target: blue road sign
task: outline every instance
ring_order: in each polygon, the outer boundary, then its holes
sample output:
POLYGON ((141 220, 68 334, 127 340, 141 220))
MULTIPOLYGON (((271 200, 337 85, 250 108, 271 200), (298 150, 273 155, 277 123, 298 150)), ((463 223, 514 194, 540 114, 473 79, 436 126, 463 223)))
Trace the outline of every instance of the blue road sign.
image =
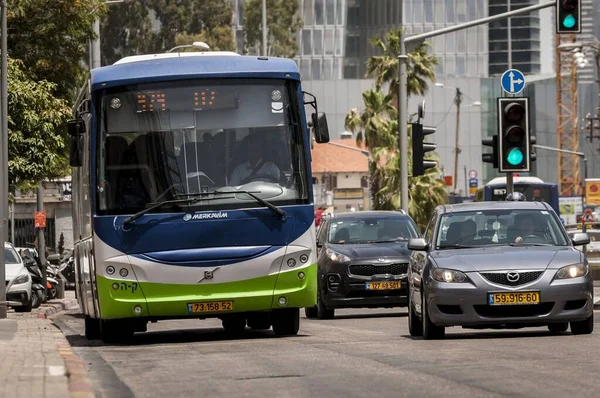
POLYGON ((478 179, 469 179, 469 186, 472 187, 477 188, 478 184, 478 179))
POLYGON ((509 94, 517 94, 521 92, 524 88, 525 84, 525 77, 521 71, 514 69, 508 69, 501 77, 501 85, 503 90, 509 94))

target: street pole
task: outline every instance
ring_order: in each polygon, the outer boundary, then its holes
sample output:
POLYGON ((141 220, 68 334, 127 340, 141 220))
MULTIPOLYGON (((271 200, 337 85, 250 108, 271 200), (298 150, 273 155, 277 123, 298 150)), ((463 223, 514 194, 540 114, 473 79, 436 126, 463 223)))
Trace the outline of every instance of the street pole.
POLYGON ((456 93, 455 97, 454 102, 457 108, 456 121, 455 144, 454 157, 454 166, 453 189, 456 194, 457 185, 458 171, 458 162, 460 150, 459 145, 459 137, 460 115, 460 108, 462 101, 462 94, 459 88, 456 88, 456 93))
MULTIPOLYGON (((42 283, 47 298, 47 274, 46 263, 45 250, 46 246, 45 241, 44 230, 45 228, 41 227, 37 229, 38 247, 37 247, 39 258, 41 263, 42 277, 42 283)), ((44 196, 44 190, 43 183, 44 182, 40 181, 38 186, 37 193, 37 212, 43 212, 44 210, 43 200, 44 196)))
POLYGON ((408 126, 407 122, 408 108, 407 77, 407 66, 408 58, 403 38, 405 33, 400 32, 400 55, 398 56, 399 66, 398 111, 399 145, 399 159, 401 190, 401 209, 408 212, 409 208, 408 181, 408 126))
POLYGON ((101 67, 101 60, 100 37, 100 19, 96 18, 93 24, 93 28, 95 37, 92 41, 92 62, 91 69, 97 68, 101 67))
MULTIPOLYGON (((1 110, 1 131, 2 157, 0 175, 0 240, 3 245, 7 241, 6 237, 7 233, 8 191, 8 119, 7 93, 8 89, 7 66, 7 0, 1 0, 0 6, 1 8, 1 71, 1 94, 0 92, 1 110)), ((7 315, 6 292, 5 275, 6 277, 4 249, 0 250, 0 319, 5 319, 7 315)))
MULTIPOLYGON (((556 6, 556 1, 552 0, 545 3, 537 4, 512 11, 495 15, 440 29, 424 33, 411 36, 404 39, 401 37, 400 53, 399 57, 400 65, 399 96, 399 131, 400 141, 407 139, 407 135, 408 127, 406 121, 406 101, 404 101, 405 105, 404 114, 402 111, 402 98, 406 99, 407 91, 407 78, 406 73, 402 73, 402 66, 406 72, 407 49, 410 52, 426 39, 462 30, 515 16, 525 14, 542 9, 556 6)), ((401 203, 402 209, 408 210, 408 192, 404 192, 408 189, 408 169, 407 164, 402 159, 400 163, 401 183, 402 190, 401 203), (406 190, 403 187, 406 180, 406 190)), ((407 150, 403 151, 401 146, 400 154, 406 154, 407 150)))
POLYGON ((262 0, 262 48, 263 56, 268 56, 267 53, 267 15, 266 0, 262 0))

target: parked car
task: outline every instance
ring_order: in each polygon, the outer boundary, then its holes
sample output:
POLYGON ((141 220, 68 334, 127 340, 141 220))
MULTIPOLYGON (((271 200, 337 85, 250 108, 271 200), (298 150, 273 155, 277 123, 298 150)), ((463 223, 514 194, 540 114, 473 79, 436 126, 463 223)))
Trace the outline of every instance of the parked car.
POLYGON ((334 317, 335 309, 342 308, 369 308, 406 306, 407 300, 406 277, 410 252, 407 247, 409 239, 420 236, 417 226, 411 218, 404 211, 359 211, 339 214, 332 218, 324 219, 317 233, 318 271, 317 306, 305 309, 307 318, 330 319, 334 317))
POLYGON ((20 256, 12 245, 12 244, 5 242, 5 263, 6 285, 6 293, 8 305, 14 308, 16 312, 31 312, 33 303, 31 292, 32 288, 32 280, 30 275, 24 265, 20 256))
POLYGON ((587 259, 574 247, 589 243, 589 236, 580 232, 569 238, 555 211, 545 202, 481 202, 439 206, 431 219, 423 238, 412 239, 407 246, 412 252, 408 277, 409 295, 409 329, 412 336, 422 336, 426 339, 444 338, 446 326, 459 326, 467 328, 514 328, 547 326, 551 332, 565 332, 570 325, 572 334, 588 334, 593 332, 593 284, 587 259), (447 225, 448 229, 444 238, 441 229, 447 225))

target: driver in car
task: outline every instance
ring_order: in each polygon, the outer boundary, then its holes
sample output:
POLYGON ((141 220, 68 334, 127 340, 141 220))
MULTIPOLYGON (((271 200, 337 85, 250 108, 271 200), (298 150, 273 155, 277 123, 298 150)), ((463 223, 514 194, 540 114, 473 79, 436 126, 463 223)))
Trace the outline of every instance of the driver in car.
POLYGON ((264 159, 264 143, 260 134, 255 134, 248 136, 248 146, 247 161, 240 164, 234 169, 229 180, 229 184, 233 186, 241 185, 256 180, 266 180, 270 182, 279 181, 280 175, 280 170, 274 162, 264 159))
POLYGON ((529 214, 526 214, 518 217, 517 218, 514 229, 518 231, 518 236, 514 239, 515 243, 521 243, 525 237, 530 236, 535 236, 539 237, 539 232, 541 231, 538 227, 535 219, 529 214))

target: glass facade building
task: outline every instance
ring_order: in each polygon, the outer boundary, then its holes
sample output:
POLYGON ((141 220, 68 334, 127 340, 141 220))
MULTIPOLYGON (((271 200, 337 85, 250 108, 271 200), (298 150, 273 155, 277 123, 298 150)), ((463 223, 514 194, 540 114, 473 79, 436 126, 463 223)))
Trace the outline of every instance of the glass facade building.
MULTIPOLYGON (((488 0, 404 0, 404 15, 402 15, 402 0, 298 0, 304 24, 297 37, 298 49, 295 59, 305 80, 322 80, 361 79, 365 78, 366 61, 370 56, 377 55, 378 50, 369 43, 373 37, 383 38, 390 29, 405 26, 409 34, 421 33, 453 25, 486 16, 488 11, 488 0)), ((438 57, 440 64, 437 69, 437 76, 441 78, 450 77, 486 77, 488 72, 487 26, 480 26, 463 31, 453 33, 431 39, 433 50, 438 57)), ((243 51, 244 46, 243 29, 243 5, 246 0, 232 0, 235 12, 234 21, 238 51, 243 51)))
MULTIPOLYGON (((539 11, 524 15, 510 18, 510 30, 508 19, 489 23, 489 76, 499 76, 509 68, 509 64, 512 64, 512 68, 517 69, 527 75, 541 73, 540 24, 539 11)), ((489 15, 491 16, 510 11, 517 10, 540 2, 537 0, 489 0, 489 15)))

